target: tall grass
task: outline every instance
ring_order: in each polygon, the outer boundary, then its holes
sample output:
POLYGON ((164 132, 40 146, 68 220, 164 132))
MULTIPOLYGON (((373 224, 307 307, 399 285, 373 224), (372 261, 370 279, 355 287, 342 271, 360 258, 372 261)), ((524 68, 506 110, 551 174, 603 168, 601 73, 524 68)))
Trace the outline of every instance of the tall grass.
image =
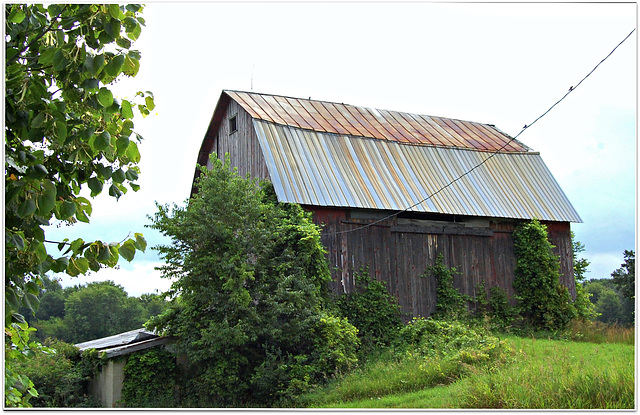
POLYGON ((608 324, 596 321, 576 320, 571 322, 566 332, 569 338, 576 341, 583 341, 597 343, 620 343, 633 345, 635 341, 635 330, 633 326, 627 327, 617 324, 608 324))
POLYGON ((583 336, 580 342, 508 335, 504 340, 517 352, 517 358, 502 366, 487 368, 448 361, 433 359, 429 361, 408 355, 397 355, 390 351, 386 355, 314 392, 303 397, 298 406, 354 408, 478 408, 541 409, 635 409, 634 378, 634 345, 629 343, 628 329, 595 327, 599 330, 580 330, 600 343, 587 342, 583 336))
POLYGON ((634 347, 625 344, 615 343, 594 344, 530 338, 510 338, 516 348, 522 350, 526 358, 495 373, 487 373, 467 380, 467 386, 458 396, 459 407, 463 408, 590 409, 635 409, 634 383, 634 347))

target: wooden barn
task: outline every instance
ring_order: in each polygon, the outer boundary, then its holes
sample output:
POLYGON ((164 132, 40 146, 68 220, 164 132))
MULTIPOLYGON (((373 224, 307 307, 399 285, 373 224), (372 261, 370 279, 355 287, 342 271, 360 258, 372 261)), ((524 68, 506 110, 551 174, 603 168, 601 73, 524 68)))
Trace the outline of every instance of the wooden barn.
POLYGON ((263 94, 224 90, 220 96, 198 156, 199 165, 207 165, 212 151, 222 158, 226 152, 240 173, 271 180, 280 201, 298 203, 313 212, 314 221, 322 226, 322 240, 326 248, 333 275, 332 289, 336 292, 349 292, 354 289, 353 274, 365 266, 376 279, 384 281, 409 316, 428 316, 435 310, 436 286, 434 276, 425 276, 426 267, 434 264, 438 254, 443 254, 446 265, 454 267, 461 273, 454 277, 454 283, 461 292, 475 296, 482 280, 486 290, 498 285, 512 297, 515 262, 512 233, 520 221, 536 218, 546 225, 561 263, 561 281, 575 298, 570 223, 582 221, 538 153, 489 124, 367 108, 344 104, 263 94))

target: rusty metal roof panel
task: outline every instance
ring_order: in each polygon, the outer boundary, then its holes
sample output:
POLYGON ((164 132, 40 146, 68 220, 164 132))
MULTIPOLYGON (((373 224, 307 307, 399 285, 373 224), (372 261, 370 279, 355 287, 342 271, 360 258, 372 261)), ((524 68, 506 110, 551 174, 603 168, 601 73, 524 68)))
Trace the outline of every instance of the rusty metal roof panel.
POLYGON ((306 129, 313 131, 364 137, 423 146, 437 146, 467 148, 481 151, 528 152, 529 148, 491 125, 474 122, 438 117, 359 107, 347 104, 237 91, 222 92, 235 100, 254 118, 282 125, 306 129))
POLYGON ((493 153, 466 149, 402 144, 396 141, 356 137, 350 135, 320 132, 254 119, 254 125, 277 196, 280 201, 320 206, 365 208, 397 211, 409 208, 414 211, 462 215, 524 219, 537 218, 541 220, 581 222, 580 218, 545 165, 538 153, 503 152, 493 153))

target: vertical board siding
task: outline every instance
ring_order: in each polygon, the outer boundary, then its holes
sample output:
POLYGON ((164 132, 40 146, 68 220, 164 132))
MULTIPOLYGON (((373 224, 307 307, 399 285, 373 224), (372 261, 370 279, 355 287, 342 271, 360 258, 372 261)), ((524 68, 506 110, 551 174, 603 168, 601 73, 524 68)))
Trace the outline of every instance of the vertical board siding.
MULTIPOLYGON (((229 153, 232 167, 237 167, 240 175, 244 178, 248 173, 252 178, 265 179, 269 178, 269 174, 262 150, 259 144, 251 116, 239 105, 231 99, 217 131, 212 145, 211 152, 216 152, 219 159, 224 160, 224 154, 229 153), (237 131, 232 133, 229 128, 229 120, 235 116, 236 120, 237 131)), ((208 167, 212 167, 209 162, 208 167)))
MULTIPOLYGON (((489 236, 480 236, 472 231, 466 235, 463 227, 458 227, 456 233, 427 233, 419 228, 415 231, 393 229, 395 218, 353 232, 335 233, 358 228, 363 224, 373 220, 351 219, 348 210, 306 207, 314 213, 314 221, 322 227, 322 242, 326 249, 333 278, 331 289, 336 293, 351 293, 355 288, 353 275, 363 269, 368 268, 369 275, 379 281, 383 281, 392 295, 397 298, 405 319, 421 316, 427 317, 436 310, 436 279, 426 269, 435 264, 438 254, 442 254, 446 267, 455 267, 457 271, 453 279, 455 288, 473 298, 486 295, 492 287, 497 286, 503 289, 512 300, 515 293, 513 286, 515 262, 512 232, 517 225, 517 221, 492 221, 488 229, 494 233, 489 236), (484 281, 485 293, 477 292, 484 281)), ((554 247, 554 253, 560 257, 561 269, 561 281, 575 299, 575 285, 573 277, 572 249, 569 223, 546 223, 550 239, 554 247)))

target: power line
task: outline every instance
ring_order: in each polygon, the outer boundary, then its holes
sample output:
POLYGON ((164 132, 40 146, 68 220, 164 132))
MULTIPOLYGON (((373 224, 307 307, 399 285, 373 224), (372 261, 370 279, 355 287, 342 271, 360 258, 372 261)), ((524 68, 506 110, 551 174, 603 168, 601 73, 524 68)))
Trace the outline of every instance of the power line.
POLYGON ((491 153, 490 156, 472 168, 425 198, 402 210, 389 215, 383 218, 367 224, 358 227, 353 229, 346 230, 328 233, 326 235, 331 236, 340 234, 344 234, 357 231, 377 224, 381 222, 385 221, 411 209, 416 206, 425 202, 449 187, 475 170, 484 164, 505 148, 512 142, 518 138, 523 132, 549 113, 552 109, 566 98, 570 93, 574 91, 607 59, 614 53, 616 49, 624 43, 633 33, 636 29, 635 28, 617 45, 585 76, 574 86, 571 86, 567 92, 563 96, 541 115, 528 125, 526 123, 517 135, 511 138, 501 147, 497 150, 491 153))

